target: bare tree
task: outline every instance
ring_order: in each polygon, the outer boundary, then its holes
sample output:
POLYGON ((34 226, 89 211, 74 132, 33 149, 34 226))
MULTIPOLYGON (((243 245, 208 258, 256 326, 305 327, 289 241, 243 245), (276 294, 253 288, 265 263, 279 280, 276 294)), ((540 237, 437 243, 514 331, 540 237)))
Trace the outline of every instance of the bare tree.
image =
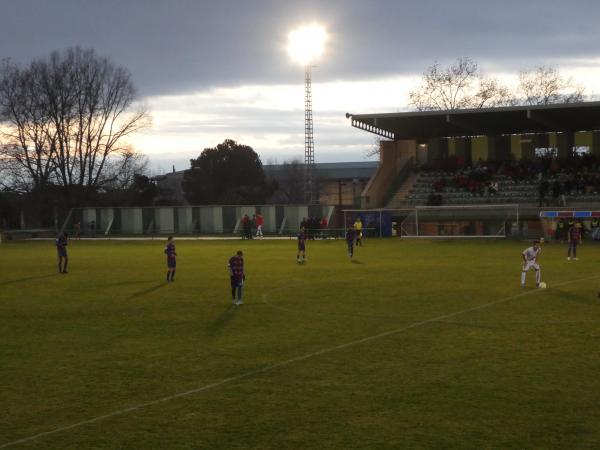
POLYGON ((56 133, 51 130, 50 124, 37 96, 35 78, 30 71, 22 70, 11 64, 10 60, 2 60, 0 68, 0 119, 2 119, 0 130, 4 143, 0 147, 0 162, 5 169, 11 173, 12 179, 21 180, 19 188, 23 188, 29 185, 34 188, 43 188, 47 185, 54 170, 54 157, 56 153, 55 137, 56 133), (23 183, 26 178, 29 182, 23 183))
POLYGON ((147 157, 130 147, 121 152, 118 157, 109 159, 104 170, 100 183, 103 188, 114 190, 122 190, 131 188, 134 182, 135 176, 143 175, 146 176, 149 172, 149 162, 147 157))
POLYGON ((467 57, 462 57, 444 69, 437 61, 424 72, 421 86, 409 93, 410 103, 420 111, 433 110, 450 110, 468 108, 479 108, 503 105, 510 102, 510 97, 508 89, 502 86, 498 80, 483 75, 474 61, 467 57))
POLYGON ((115 176, 107 173, 116 167, 127 168, 132 152, 125 142, 128 136, 149 124, 149 116, 143 107, 135 105, 135 91, 129 72, 122 67, 116 66, 106 58, 98 57, 93 50, 73 48, 62 53, 54 52, 47 58, 33 61, 26 69, 20 69, 8 62, 4 62, 0 82, 0 106, 8 129, 3 134, 10 150, 3 153, 4 158, 17 162, 28 175, 34 188, 42 187, 48 183, 60 185, 67 189, 74 186, 97 189, 105 183, 113 181, 115 176))
POLYGON ((364 155, 367 157, 371 157, 377 155, 379 155, 381 150, 381 143, 383 140, 382 138, 378 136, 374 136, 373 140, 370 146, 365 150, 364 155))
POLYGON ((520 72, 519 77, 519 86, 517 95, 519 96, 522 103, 529 105, 567 103, 580 102, 584 100, 584 88, 576 84, 571 77, 563 77, 556 68, 545 66, 540 66, 530 71, 525 70, 520 72))

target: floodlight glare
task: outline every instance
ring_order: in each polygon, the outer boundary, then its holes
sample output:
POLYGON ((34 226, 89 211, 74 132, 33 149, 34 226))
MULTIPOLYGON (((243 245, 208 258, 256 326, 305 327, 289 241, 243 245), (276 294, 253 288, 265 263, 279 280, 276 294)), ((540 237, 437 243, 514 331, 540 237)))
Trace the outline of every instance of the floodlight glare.
POLYGON ((305 66, 315 61, 323 52, 325 47, 325 43, 328 37, 324 27, 319 25, 315 24, 301 27, 289 33, 288 38, 288 53, 292 59, 294 61, 305 66))

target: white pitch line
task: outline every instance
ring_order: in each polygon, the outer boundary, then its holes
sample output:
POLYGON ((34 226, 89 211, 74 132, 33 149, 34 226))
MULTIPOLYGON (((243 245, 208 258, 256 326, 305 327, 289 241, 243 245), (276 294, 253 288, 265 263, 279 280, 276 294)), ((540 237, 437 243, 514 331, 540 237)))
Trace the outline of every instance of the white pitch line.
MULTIPOLYGON (((345 343, 293 358, 268 366, 231 377, 184 392, 168 396, 115 411, 89 419, 17 440, 0 445, 0 449, 31 441, 43 437, 101 421, 106 419, 179 398, 188 396, 227 384, 231 382, 247 378, 259 374, 269 372, 275 369, 318 356, 367 342, 396 334, 411 329, 467 313, 510 301, 516 298, 539 292, 545 291, 537 289, 528 291, 473 307, 414 323, 410 325, 345 343)), ((568 281, 554 285, 561 286, 593 279, 600 276, 594 276, 568 281)))

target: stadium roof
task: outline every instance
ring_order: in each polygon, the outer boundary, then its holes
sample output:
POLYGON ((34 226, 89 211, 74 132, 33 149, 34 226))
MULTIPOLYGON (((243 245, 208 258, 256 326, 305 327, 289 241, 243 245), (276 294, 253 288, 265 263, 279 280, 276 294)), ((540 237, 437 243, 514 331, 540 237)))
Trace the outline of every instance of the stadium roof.
MULTIPOLYGON (((379 163, 378 161, 363 161, 359 162, 348 162, 326 163, 315 163, 316 174, 319 179, 324 179, 328 180, 339 179, 370 178, 377 168, 379 163)), ((285 166, 281 164, 275 165, 264 165, 263 167, 266 173, 276 178, 288 176, 285 166)))
POLYGON ((579 103, 475 109, 373 114, 346 114, 346 118, 351 118, 351 126, 391 139, 421 139, 446 137, 561 132, 589 131, 600 130, 600 102, 583 102, 579 103))

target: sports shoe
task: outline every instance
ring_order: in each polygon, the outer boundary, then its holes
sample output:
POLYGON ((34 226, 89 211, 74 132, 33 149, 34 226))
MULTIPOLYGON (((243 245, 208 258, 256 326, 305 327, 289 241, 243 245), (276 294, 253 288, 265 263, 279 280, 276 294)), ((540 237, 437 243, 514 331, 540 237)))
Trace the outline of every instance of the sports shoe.
POLYGON ((571 259, 571 257, 569 257, 566 259, 570 261, 571 259))
POLYGON ((579 259, 576 257, 572 258, 577 261, 579 259))

